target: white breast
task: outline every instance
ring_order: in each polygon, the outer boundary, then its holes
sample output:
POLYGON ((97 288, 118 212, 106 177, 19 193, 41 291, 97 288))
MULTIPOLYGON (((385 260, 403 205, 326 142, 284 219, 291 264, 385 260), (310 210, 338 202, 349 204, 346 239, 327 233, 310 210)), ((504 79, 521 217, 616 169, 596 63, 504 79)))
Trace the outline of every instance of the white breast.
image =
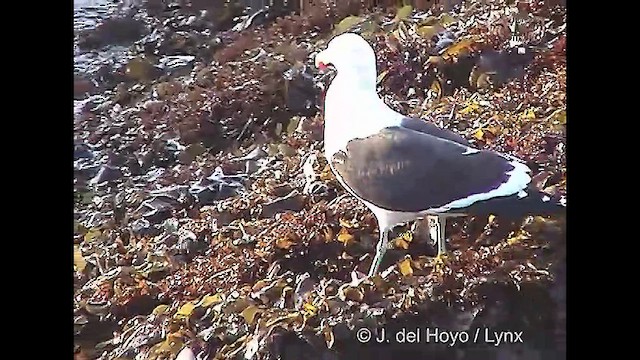
POLYGON ((325 102, 325 112, 324 116, 325 124, 324 138, 325 152, 327 159, 340 150, 345 150, 348 142, 355 138, 365 138, 378 132, 386 127, 399 126, 403 116, 387 106, 374 91, 361 90, 349 83, 347 78, 341 78, 339 74, 333 81, 326 93, 325 102))

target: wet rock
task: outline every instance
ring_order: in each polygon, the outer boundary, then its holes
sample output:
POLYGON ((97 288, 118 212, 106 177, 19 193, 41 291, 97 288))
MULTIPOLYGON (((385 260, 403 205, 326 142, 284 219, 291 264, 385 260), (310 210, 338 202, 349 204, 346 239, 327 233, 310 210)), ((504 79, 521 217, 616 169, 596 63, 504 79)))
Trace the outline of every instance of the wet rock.
POLYGON ((157 16, 167 9, 167 8, 164 1, 162 0, 149 0, 144 2, 144 8, 150 15, 157 16))
POLYGON ((271 194, 278 197, 284 197, 288 194, 289 194, 293 191, 292 187, 288 184, 282 184, 274 187, 270 190, 270 194, 271 194))
POLYGON ((184 150, 180 151, 177 157, 179 163, 184 164, 189 164, 195 160, 197 156, 203 154, 206 150, 202 145, 197 143, 198 144, 191 144, 187 146, 184 150))
POLYGON ((146 27, 142 21, 128 17, 110 18, 105 20, 94 29, 88 30, 81 34, 78 43, 79 48, 84 50, 97 49, 109 45, 125 45, 130 44, 142 37, 146 31, 146 27))
POLYGON ((84 326, 89 323, 89 321, 86 315, 80 315, 74 317, 74 335, 78 335, 81 333, 84 326))
POLYGON ((304 66, 290 69, 283 74, 286 81, 286 102, 287 108, 291 111, 293 115, 311 116, 316 114, 319 108, 317 103, 319 92, 316 86, 312 71, 308 68, 304 66))
POLYGON ((220 167, 217 167, 212 175, 203 179, 189 188, 189 192, 195 197, 198 204, 201 205, 206 205, 211 204, 215 201, 225 199, 229 197, 237 195, 245 191, 243 183, 245 179, 245 175, 226 175, 220 167))
POLYGON ((139 219, 134 221, 130 224, 130 228, 134 235, 141 235, 139 236, 150 235, 154 231, 153 227, 149 221, 145 219, 139 219))
POLYGON ((176 82, 163 82, 155 85, 155 91, 160 99, 168 98, 178 93, 183 90, 181 84, 176 82))
POLYGON ((482 76, 477 80, 477 84, 471 84, 481 88, 491 86, 499 86, 511 79, 516 78, 521 78, 524 74, 525 66, 529 64, 533 59, 534 55, 533 51, 524 47, 519 47, 503 51, 499 51, 491 49, 483 52, 479 57, 474 72, 479 75, 484 74, 489 74, 490 79, 487 85, 481 82, 482 76))
POLYGON ((154 297, 148 294, 132 298, 130 301, 123 305, 118 306, 114 306, 111 312, 116 318, 131 317, 138 315, 146 315, 150 313, 160 302, 154 297))
POLYGON ((83 159, 90 159, 94 158, 94 155, 91 149, 88 145, 83 143, 79 143, 74 145, 74 160, 83 159))
POLYGON ((98 113, 112 105, 108 98, 102 95, 97 94, 89 97, 85 101, 83 107, 83 111, 88 111, 98 113))
POLYGON ((143 171, 140 163, 135 155, 131 154, 127 157, 127 159, 124 165, 129 171, 132 176, 136 176, 144 174, 144 171, 143 171))
POLYGON ((127 77, 133 80, 142 81, 147 81, 152 80, 158 77, 163 73, 163 69, 152 64, 150 60, 144 57, 136 57, 128 62, 125 68, 125 73, 127 77))
POLYGON ((261 9, 257 11, 253 10, 250 15, 248 15, 241 17, 242 20, 231 29, 234 31, 242 31, 249 28, 253 26, 263 25, 271 21, 275 18, 275 12, 268 9, 261 9))
POLYGON ((175 76, 183 76, 189 74, 193 68, 195 59, 195 56, 179 56, 168 56, 161 58, 159 62, 161 67, 168 75, 175 76))
POLYGON ((154 182, 165 173, 166 170, 163 168, 156 168, 154 169, 148 170, 144 176, 143 175, 143 180, 147 181, 148 182, 154 182))
POLYGON ((102 166, 98 173, 89 183, 95 184, 99 184, 105 182, 111 182, 119 180, 123 177, 123 172, 119 167, 106 164, 102 166))
POLYGON ((97 90, 95 85, 92 81, 88 79, 76 78, 74 81, 74 99, 81 99, 88 95, 93 93, 97 90))
POLYGON ((180 229, 177 241, 173 247, 171 252, 173 255, 174 259, 180 263, 187 263, 191 261, 193 257, 201 253, 207 249, 208 245, 206 241, 202 238, 198 238, 194 233, 188 230, 180 229))
POLYGON ((113 145, 113 143, 118 141, 119 134, 110 137, 110 142, 107 146, 107 161, 108 165, 117 167, 121 167, 125 165, 126 161, 126 156, 121 153, 115 152, 111 149, 118 147, 113 145))
POLYGON ((142 161, 142 169, 148 169, 154 166, 165 168, 171 166, 175 163, 177 154, 179 150, 175 145, 171 145, 165 140, 155 140, 152 144, 150 149, 143 154, 142 161))
POLYGON ((195 198, 199 205, 212 204, 216 200, 217 196, 217 192, 213 189, 203 186, 195 185, 190 188, 190 191, 195 198))
MULTIPOLYGON (((145 212, 142 212, 142 216, 146 218, 153 217, 156 213, 163 212, 171 212, 179 203, 173 199, 168 197, 160 196, 153 196, 152 198, 144 201, 143 202, 140 207, 145 212)), ((151 221, 154 223, 157 223, 161 221, 151 221)), ((168 217, 162 220, 162 221, 166 220, 168 217)), ((140 212, 137 209, 136 212, 140 212)))
POLYGON ((99 212, 94 212, 96 213, 91 214, 88 218, 84 223, 87 228, 95 228, 100 226, 104 224, 107 220, 103 214, 99 212))
POLYGON ((117 329, 118 327, 117 323, 113 321, 99 321, 98 317, 92 316, 80 316, 88 321, 84 324, 83 324, 75 340, 83 341, 81 340, 87 340, 95 342, 105 341, 113 336, 113 331, 117 329))
MULTIPOLYGON (((139 208, 134 211, 136 213, 141 214, 144 218, 148 220, 153 224, 157 224, 171 217, 172 211, 184 208, 188 203, 188 201, 183 194, 177 194, 171 193, 172 190, 179 191, 172 188, 168 190, 163 190, 152 193, 150 198, 142 202, 139 208)), ((180 187, 185 190, 186 190, 186 187, 180 187)))
POLYGON ((150 222, 154 224, 156 224, 160 223, 169 218, 172 217, 172 211, 169 209, 153 209, 143 214, 144 217, 150 222))
POLYGON ((160 100, 148 100, 143 104, 143 108, 147 111, 153 114, 160 113, 165 106, 165 102, 160 100))
POLYGON ((89 314, 102 317, 108 314, 111 308, 112 304, 108 301, 91 301, 91 300, 86 303, 85 308, 85 309, 89 314))
POLYGON ((180 142, 176 139, 168 139, 166 142, 166 150, 175 154, 179 153, 181 151, 186 149, 186 147, 180 144, 180 142))
POLYGON ((448 31, 441 34, 440 33, 438 39, 434 48, 434 53, 437 54, 441 53, 443 51, 455 42, 455 37, 448 31))
POLYGON ((300 211, 304 208, 306 201, 306 197, 298 192, 296 189, 289 194, 283 197, 274 200, 269 202, 262 205, 261 217, 271 217, 275 216, 275 214, 286 211, 293 211, 295 212, 300 211))
POLYGON ((176 233, 179 227, 179 223, 177 219, 173 218, 169 219, 167 219, 163 224, 164 229, 168 234, 172 234, 176 233))
POLYGON ((249 174, 253 173, 259 169, 267 160, 264 158, 268 155, 261 146, 257 146, 250 152, 246 155, 238 158, 232 159, 232 163, 244 163, 244 169, 245 173, 249 174))

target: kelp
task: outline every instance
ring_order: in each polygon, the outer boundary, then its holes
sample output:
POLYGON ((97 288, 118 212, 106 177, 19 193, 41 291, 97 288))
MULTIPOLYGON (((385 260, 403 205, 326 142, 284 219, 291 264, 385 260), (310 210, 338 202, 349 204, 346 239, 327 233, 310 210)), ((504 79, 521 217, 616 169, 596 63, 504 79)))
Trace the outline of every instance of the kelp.
POLYGON ((234 30, 232 25, 213 27, 192 2, 187 8, 141 15, 152 31, 185 46, 153 55, 160 43, 145 37, 131 48, 135 56, 121 68, 118 85, 86 99, 74 121, 74 329, 78 352, 75 357, 148 359, 311 358, 326 359, 423 357, 476 359, 483 358, 561 357, 565 350, 564 300, 565 228, 564 218, 463 218, 450 221, 447 228, 449 256, 437 265, 428 258, 436 253, 423 221, 397 226, 380 274, 370 278, 362 277, 370 265, 378 232, 374 216, 338 184, 323 155, 322 81, 328 81, 313 68, 313 57, 333 35, 345 31, 361 32, 377 53, 379 94, 395 109, 458 132, 480 148, 502 151, 524 159, 533 168, 533 184, 551 196, 566 194, 566 76, 564 7, 470 1, 447 13, 435 7, 427 12, 404 8, 367 8, 360 2, 311 3, 302 14, 275 15, 234 30), (488 342, 459 345, 383 343, 358 341, 357 333, 366 328, 374 337, 418 328, 473 332, 479 330, 522 332, 523 342, 498 347, 488 342), (171 62, 159 62, 163 56, 180 56, 171 62), (214 30, 213 36, 193 35, 214 30))

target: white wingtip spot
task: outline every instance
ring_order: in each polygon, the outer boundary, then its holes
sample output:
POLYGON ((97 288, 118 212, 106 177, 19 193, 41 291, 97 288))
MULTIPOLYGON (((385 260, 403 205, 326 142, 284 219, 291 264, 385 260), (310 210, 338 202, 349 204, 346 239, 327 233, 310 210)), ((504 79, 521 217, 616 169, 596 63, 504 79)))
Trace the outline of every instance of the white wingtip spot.
POLYGON ((485 193, 475 194, 468 197, 451 202, 438 208, 428 209, 432 212, 442 212, 457 208, 463 208, 471 205, 476 202, 493 198, 515 195, 516 193, 520 198, 528 195, 525 190, 531 181, 530 173, 531 171, 527 165, 517 160, 513 160, 509 162, 514 168, 507 173, 509 177, 508 180, 497 188, 485 193))
POLYGON ((545 195, 544 197, 543 195, 542 201, 547 202, 551 200, 551 198, 549 196, 545 195))
POLYGON ((514 168, 513 170, 509 172, 509 178, 507 182, 495 190, 495 196, 507 196, 515 193, 520 198, 526 197, 528 194, 525 190, 527 187, 531 180, 530 174, 531 170, 523 163, 517 160, 513 160, 509 162, 514 168))
POLYGON ((463 154, 461 155, 469 155, 473 154, 481 152, 479 151, 481 150, 474 149, 470 147, 467 147, 467 148, 463 154))

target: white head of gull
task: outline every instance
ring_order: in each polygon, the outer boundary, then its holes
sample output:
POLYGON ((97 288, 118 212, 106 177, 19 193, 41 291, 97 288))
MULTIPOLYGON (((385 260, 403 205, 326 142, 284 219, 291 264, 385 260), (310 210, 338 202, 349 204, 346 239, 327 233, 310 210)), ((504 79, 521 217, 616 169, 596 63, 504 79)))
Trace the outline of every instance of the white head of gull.
POLYGON ((367 41, 357 34, 345 33, 331 40, 326 49, 316 55, 315 64, 320 69, 332 64, 338 72, 327 90, 325 98, 325 155, 337 179, 346 190, 365 204, 374 214, 378 222, 380 234, 375 256, 369 270, 369 277, 377 273, 388 245, 388 233, 395 225, 420 218, 429 217, 430 233, 437 245, 436 261, 442 261, 445 254, 445 223, 447 217, 474 214, 545 214, 555 212, 565 207, 530 187, 530 169, 521 161, 511 156, 491 151, 475 149, 467 140, 455 133, 418 118, 407 117, 391 109, 378 95, 376 89, 377 74, 375 53, 367 41))
POLYGON ((334 153, 340 149, 344 149, 349 140, 355 137, 364 138, 388 126, 398 125, 403 116, 387 106, 379 97, 376 90, 377 83, 376 58, 373 48, 360 36, 352 33, 346 33, 332 39, 326 49, 316 55, 315 60, 316 67, 321 68, 331 65, 336 68, 337 74, 327 90, 325 96, 325 152, 328 158, 330 153, 334 153), (358 119, 367 119, 359 122, 358 119))

